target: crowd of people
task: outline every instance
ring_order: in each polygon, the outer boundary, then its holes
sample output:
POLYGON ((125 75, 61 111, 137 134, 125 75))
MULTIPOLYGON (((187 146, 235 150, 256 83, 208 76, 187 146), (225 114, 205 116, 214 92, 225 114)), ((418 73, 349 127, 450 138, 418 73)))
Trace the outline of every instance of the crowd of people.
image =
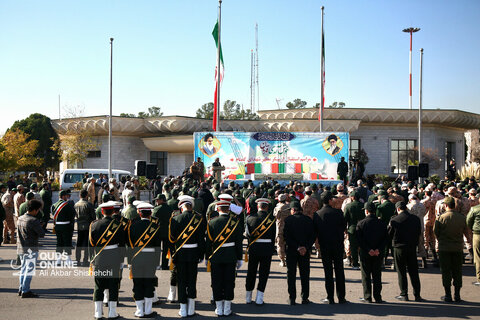
POLYGON ((277 255, 281 267, 286 267, 289 305, 295 305, 297 296, 295 282, 298 268, 301 280, 301 304, 309 304, 310 258, 320 258, 324 267, 326 296, 322 303, 347 303, 344 268, 350 267, 361 272, 363 291, 362 303, 382 303, 382 268, 396 269, 399 281, 399 301, 409 301, 407 273, 411 280, 414 301, 422 301, 419 268, 440 267, 445 294, 440 298, 446 302, 461 302, 462 263, 474 259, 476 270, 476 286, 480 286, 480 223, 479 186, 474 177, 464 181, 444 180, 436 184, 428 181, 417 183, 401 178, 387 186, 359 180, 349 184, 340 183, 332 186, 292 181, 284 186, 275 181, 246 181, 241 185, 232 181, 226 185, 212 178, 200 179, 187 173, 183 176, 152 179, 150 186, 153 191, 153 203, 141 201, 137 179, 128 177, 119 182, 101 177, 100 189, 95 178, 86 175, 79 202, 73 203, 70 190, 60 190, 58 202, 53 203, 50 182, 26 186, 14 182, 12 178, 0 187, 1 198, 0 215, 4 229, 2 240, 4 244, 17 244, 22 269, 18 294, 24 298, 37 297, 30 289, 31 275, 27 274, 24 256, 28 253, 31 262, 38 252, 38 238, 53 231, 57 240, 57 265, 70 264, 89 268, 95 279, 94 299, 95 318, 102 319, 104 303, 108 308, 108 318, 118 318, 117 307, 119 290, 124 266, 128 266, 133 284, 133 295, 136 306, 135 317, 149 317, 156 314, 152 306, 159 300, 156 291, 159 284, 156 269, 171 270, 168 301, 180 303, 179 316, 184 317, 195 315, 196 284, 199 264, 204 263, 211 276, 212 301, 217 316, 231 316, 237 270, 247 263, 245 303, 263 304, 273 256, 277 255), (74 260, 72 254, 75 223, 77 234, 74 260), (46 229, 50 220, 54 229, 46 229))

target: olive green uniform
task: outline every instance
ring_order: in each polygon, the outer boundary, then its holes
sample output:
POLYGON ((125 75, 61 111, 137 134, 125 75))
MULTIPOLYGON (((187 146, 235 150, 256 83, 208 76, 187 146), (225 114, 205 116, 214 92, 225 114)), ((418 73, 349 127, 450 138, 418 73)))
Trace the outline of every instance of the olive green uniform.
POLYGON ((54 220, 56 236, 57 240, 56 247, 56 252, 60 253, 65 252, 69 255, 71 255, 72 245, 72 240, 74 227, 75 215, 75 211, 73 205, 69 202, 59 199, 56 203, 52 205, 52 212, 54 216, 54 220))
POLYGON ((167 254, 169 246, 168 235, 168 228, 170 219, 172 215, 172 209, 166 203, 156 206, 153 210, 152 217, 158 219, 158 223, 160 227, 159 231, 161 240, 162 248, 161 257, 161 261, 160 265, 162 270, 169 270, 168 263, 167 254))
POLYGON ((347 230, 349 241, 353 267, 359 267, 359 261, 358 254, 359 244, 356 235, 356 229, 357 223, 365 218, 365 212, 362 204, 358 200, 354 200, 345 207, 344 217, 347 224, 347 230))

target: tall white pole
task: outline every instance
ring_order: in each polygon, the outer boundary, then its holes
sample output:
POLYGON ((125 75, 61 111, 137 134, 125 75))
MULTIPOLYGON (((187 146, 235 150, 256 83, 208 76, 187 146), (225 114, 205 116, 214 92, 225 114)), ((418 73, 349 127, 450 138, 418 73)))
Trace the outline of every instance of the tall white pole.
POLYGON ((109 121, 109 135, 108 154, 108 166, 109 178, 112 178, 112 92, 113 70, 113 42, 114 38, 110 38, 111 59, 110 60, 111 64, 110 65, 110 100, 109 121))
POLYGON ((323 122, 324 100, 324 71, 325 73, 324 66, 324 54, 323 56, 324 48, 324 29, 323 31, 324 25, 324 6, 322 6, 321 9, 321 49, 320 47, 321 55, 321 59, 320 63, 321 67, 320 74, 321 72, 321 77, 320 81, 321 87, 321 98, 319 111, 320 131, 321 132, 325 131, 324 130, 323 122))
POLYGON ((257 110, 260 111, 259 88, 259 73, 258 68, 259 68, 258 49, 258 23, 256 23, 255 32, 256 50, 255 54, 256 64, 255 77, 256 75, 256 84, 257 88, 256 92, 257 96, 257 110))
POLYGON ((413 33, 414 32, 410 31, 410 42, 409 61, 409 109, 412 110, 412 43, 413 33))
POLYGON ((60 93, 58 96, 58 101, 59 115, 59 120, 61 120, 61 106, 60 93))
POLYGON ((218 13, 218 35, 217 44, 218 42, 217 49, 217 98, 216 96, 217 102, 217 117, 216 121, 217 125, 216 127, 216 131, 220 131, 220 129, 219 116, 221 107, 220 106, 220 82, 221 72, 220 67, 221 65, 220 58, 221 40, 220 42, 221 36, 221 8, 222 0, 219 0, 218 13))
POLYGON ((420 164, 422 161, 422 155, 421 151, 422 143, 421 135, 422 125, 422 86, 423 66, 423 48, 421 48, 420 51, 420 67, 419 88, 419 104, 418 135, 418 160, 420 164))

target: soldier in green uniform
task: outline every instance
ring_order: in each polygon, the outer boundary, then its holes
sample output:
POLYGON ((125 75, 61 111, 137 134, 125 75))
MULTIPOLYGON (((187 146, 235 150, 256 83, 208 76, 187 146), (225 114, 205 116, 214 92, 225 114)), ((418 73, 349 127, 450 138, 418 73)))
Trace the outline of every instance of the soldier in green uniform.
MULTIPOLYGON (((381 190, 379 193, 379 200, 380 204, 377 207, 376 212, 376 216, 380 219, 387 225, 388 225, 392 217, 394 217, 396 213, 395 205, 389 200, 387 195, 385 191, 381 190)), ((387 241, 385 246, 384 259, 384 266, 387 262, 389 252, 393 250, 390 235, 387 235, 387 241)), ((393 251, 392 256, 393 258, 393 251)))
POLYGON ((50 220, 51 207, 52 203, 52 192, 51 192, 49 184, 47 182, 43 182, 42 188, 39 194, 43 202, 43 206, 42 211, 43 215, 41 218, 43 223, 43 227, 45 231, 47 226, 49 220, 50 220))
POLYGON ((359 200, 359 196, 357 192, 353 191, 349 195, 352 201, 345 208, 344 215, 347 226, 348 239, 349 239, 352 262, 353 269, 359 270, 359 259, 358 254, 359 244, 356 235, 356 229, 357 223, 365 218, 365 212, 362 204, 359 200))
POLYGON ((135 220, 137 220, 141 218, 137 212, 137 208, 132 204, 136 201, 136 198, 134 196, 130 196, 127 201, 127 205, 122 211, 122 216, 124 217, 131 222, 135 220))
POLYGON ((239 227, 240 222, 237 216, 230 213, 230 201, 226 200, 222 200, 217 203, 217 208, 219 212, 219 216, 209 221, 207 228, 207 238, 206 257, 211 266, 211 277, 213 293, 216 306, 215 313, 218 316, 229 316, 232 314, 231 303, 234 298, 235 276, 235 266, 238 270, 243 264, 242 257, 242 243, 243 237, 239 227))
MULTIPOLYGON (((19 217, 26 213, 27 213, 27 209, 28 201, 34 199, 34 194, 31 192, 27 192, 26 196, 25 194, 26 200, 26 201, 22 203, 19 207, 18 217, 19 215, 19 217)), ((36 216, 37 217, 41 212, 42 211, 39 211, 36 216)))
POLYGON ((170 221, 168 237, 171 244, 172 260, 177 270, 178 298, 180 305, 179 315, 182 317, 193 316, 195 312, 196 285, 198 269, 198 265, 203 259, 205 252, 205 221, 200 213, 193 212, 193 205, 194 199, 188 195, 184 195, 179 197, 178 207, 180 208, 181 214, 172 217, 170 221))
MULTIPOLYGON (((6 218, 6 213, 4 208, 1 202, 0 203, 0 245, 4 242, 3 235, 4 221, 6 218)), ((7 189, 6 185, 4 184, 0 184, 0 199, 1 199, 7 189)))
POLYGON ((75 204, 74 208, 76 213, 77 221, 77 240, 75 253, 77 264, 80 266, 88 266, 87 247, 88 249, 88 232, 91 221, 92 223, 95 219, 95 210, 93 204, 87 201, 88 194, 88 190, 81 190, 80 195, 81 199, 75 204), (84 252, 83 261, 82 263, 81 260, 82 250, 84 252))
POLYGON ((169 246, 168 235, 168 230, 169 222, 173 212, 171 208, 166 203, 166 197, 162 194, 158 194, 155 199, 156 205, 153 211, 152 216, 157 219, 160 227, 160 231, 159 231, 162 244, 161 261, 161 270, 168 270, 169 268, 168 264, 169 260, 167 256, 169 246))
POLYGON ((91 272, 95 268, 94 274, 95 278, 95 285, 93 297, 95 308, 95 319, 103 319, 103 308, 102 303, 104 296, 104 291, 108 290, 109 294, 108 309, 108 319, 115 319, 119 317, 116 311, 119 287, 118 283, 119 275, 119 266, 125 255, 125 232, 121 224, 112 217, 114 209, 112 204, 107 202, 99 206, 105 218, 91 222, 89 230, 89 248, 91 259, 91 272))
POLYGON ((157 264, 155 260, 156 254, 161 242, 159 232, 159 226, 153 221, 151 221, 151 215, 153 206, 145 202, 141 202, 136 206, 141 218, 128 226, 128 244, 129 248, 127 256, 131 269, 130 277, 133 278, 133 295, 136 306, 135 316, 140 318, 147 317, 155 317, 156 312, 152 310, 154 296, 155 276, 156 268, 157 264))
POLYGON ((258 269, 259 277, 255 302, 258 305, 263 305, 264 294, 270 270, 276 232, 275 223, 276 220, 272 212, 268 212, 270 200, 265 198, 260 198, 256 200, 258 212, 250 215, 246 219, 246 232, 248 241, 247 252, 245 255, 246 260, 248 260, 248 268, 246 280, 246 304, 252 303, 252 292, 255 286, 256 275, 258 269))
POLYGON ((67 257, 66 261, 67 265, 71 263, 72 239, 73 235, 75 216, 75 211, 73 206, 68 200, 69 196, 66 191, 62 190, 59 194, 59 200, 52 205, 54 228, 57 240, 56 245, 57 259, 56 264, 60 266, 62 259, 62 254, 66 253, 67 257))

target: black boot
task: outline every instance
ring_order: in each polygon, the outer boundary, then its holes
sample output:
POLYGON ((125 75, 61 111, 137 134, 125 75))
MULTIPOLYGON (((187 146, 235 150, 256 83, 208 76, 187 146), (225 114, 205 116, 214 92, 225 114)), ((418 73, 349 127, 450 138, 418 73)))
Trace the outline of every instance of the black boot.
POLYGON ((453 302, 451 292, 451 287, 444 287, 445 292, 445 296, 442 296, 441 299, 442 301, 447 302, 453 302))
POLYGON ((462 300, 460 296, 460 291, 461 287, 455 287, 454 290, 454 299, 456 303, 462 302, 462 300))

